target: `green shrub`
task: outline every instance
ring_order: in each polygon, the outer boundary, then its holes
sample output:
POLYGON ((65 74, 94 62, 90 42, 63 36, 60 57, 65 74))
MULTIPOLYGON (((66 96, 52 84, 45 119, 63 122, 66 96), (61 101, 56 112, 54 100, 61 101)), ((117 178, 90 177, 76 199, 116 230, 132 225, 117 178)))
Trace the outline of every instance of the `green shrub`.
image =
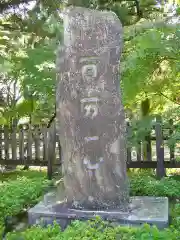
MULTIPOLYGON (((7 236, 7 240, 22 240, 20 239, 29 240, 44 240, 48 239, 53 240, 79 240, 77 239, 86 240, 117 239, 132 240, 137 239, 148 240, 152 239, 173 240, 177 240, 180 235, 180 202, 175 203, 171 203, 172 226, 165 230, 160 231, 155 227, 151 228, 148 224, 140 228, 114 227, 108 225, 97 218, 96 221, 84 222, 74 221, 63 233, 57 224, 55 224, 46 228, 42 228, 39 226, 34 226, 22 232, 9 233, 7 236)), ((6 180, 0 183, 0 224, 4 216, 10 215, 14 215, 20 212, 25 208, 35 204, 44 193, 44 189, 51 183, 46 180, 46 173, 34 171, 29 171, 25 172, 18 172, 8 176, 6 174, 2 180, 6 180)), ((130 175, 130 187, 131 195, 143 195, 155 196, 180 197, 180 186, 178 178, 164 178, 160 180, 156 180, 152 172, 146 171, 139 171, 130 175)), ((3 227, 1 223, 0 228, 0 235, 3 231, 3 227)))
POLYGON ((1 224, 0 227, 0 237, 2 240, 2 236, 4 231, 4 228, 1 224))
POLYGON ((131 195, 135 196, 139 195, 138 196, 142 195, 143 196, 159 196, 176 197, 180 197, 180 186, 179 181, 172 178, 172 179, 167 177, 160 180, 156 180, 155 178, 151 176, 146 176, 141 174, 138 176, 139 175, 134 175, 134 177, 131 177, 130 182, 130 191, 131 195))
POLYGON ((50 181, 46 180, 46 176, 40 173, 36 173, 36 176, 34 173, 30 173, 25 176, 18 176, 14 179, 12 180, 8 180, 0 183, 0 189, 1 187, 0 196, 0 221, 2 221, 4 217, 8 215, 12 216, 20 212, 25 208, 36 203, 38 201, 39 197, 43 195, 43 193, 44 189, 48 186, 49 182, 50 181), (29 177, 30 174, 31 177, 29 177))
POLYGON ((151 227, 147 224, 139 228, 125 227, 119 227, 108 226, 107 223, 103 222, 98 218, 94 221, 90 221, 86 222, 74 221, 63 233, 59 227, 55 222, 54 226, 49 226, 46 228, 42 228, 39 226, 35 226, 28 229, 24 232, 20 233, 9 233, 7 236, 7 240, 18 240, 22 239, 27 240, 97 240, 114 240, 118 239, 127 240, 136 240, 134 239, 148 240, 152 239, 153 240, 177 240, 179 236, 180 232, 176 231, 175 229, 159 231, 156 227, 151 227))
POLYGON ((180 231, 180 202, 178 203, 177 203, 171 206, 171 211, 172 223, 174 227, 180 231))

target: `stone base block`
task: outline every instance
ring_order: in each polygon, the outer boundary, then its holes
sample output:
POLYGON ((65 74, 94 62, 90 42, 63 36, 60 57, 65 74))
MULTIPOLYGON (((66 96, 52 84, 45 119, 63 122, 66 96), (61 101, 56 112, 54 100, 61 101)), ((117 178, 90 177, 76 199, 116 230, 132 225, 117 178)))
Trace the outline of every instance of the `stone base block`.
POLYGON ((57 192, 50 192, 44 196, 44 200, 39 203, 32 208, 28 212, 28 219, 30 225, 39 224, 45 226, 49 224, 52 224, 54 220, 64 229, 74 220, 88 220, 93 218, 98 215, 104 220, 107 221, 113 222, 120 225, 139 226, 145 223, 152 225, 156 225, 160 229, 168 227, 169 219, 169 215, 168 198, 162 197, 145 197, 147 196, 139 197, 131 197, 130 202, 129 212, 122 212, 117 209, 108 210, 104 211, 91 211, 87 209, 79 210, 67 207, 62 200, 62 203, 57 201, 57 192))

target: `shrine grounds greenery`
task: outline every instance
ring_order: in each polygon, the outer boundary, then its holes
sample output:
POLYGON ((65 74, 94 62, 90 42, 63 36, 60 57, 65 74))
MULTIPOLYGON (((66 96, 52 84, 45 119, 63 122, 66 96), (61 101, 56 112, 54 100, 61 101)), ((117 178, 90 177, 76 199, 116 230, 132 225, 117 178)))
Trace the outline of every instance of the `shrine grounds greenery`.
MULTIPOLYGON (((142 227, 138 228, 119 227, 114 227, 102 221, 98 218, 93 221, 85 222, 74 221, 72 225, 67 228, 63 233, 55 222, 54 226, 50 226, 47 228, 42 228, 39 226, 33 226, 21 232, 11 232, 6 235, 6 240, 18 240, 22 239, 27 240, 39 240, 44 239, 57 240, 61 239, 76 240, 81 239, 85 240, 96 239, 100 240, 109 239, 107 240, 116 239, 122 239, 126 240, 139 239, 148 240, 152 239, 173 240, 179 239, 180 233, 180 172, 173 172, 171 176, 158 180, 156 179, 153 171, 145 170, 138 171, 134 170, 129 170, 130 190, 131 195, 167 196, 170 200, 170 211, 171 219, 169 228, 161 231, 154 227, 153 228, 146 224, 142 227)), ((11 173, 0 174, 0 234, 2 234, 4 230, 4 218, 7 216, 14 216, 31 206, 37 203, 53 182, 46 180, 46 171, 18 171, 11 173)))

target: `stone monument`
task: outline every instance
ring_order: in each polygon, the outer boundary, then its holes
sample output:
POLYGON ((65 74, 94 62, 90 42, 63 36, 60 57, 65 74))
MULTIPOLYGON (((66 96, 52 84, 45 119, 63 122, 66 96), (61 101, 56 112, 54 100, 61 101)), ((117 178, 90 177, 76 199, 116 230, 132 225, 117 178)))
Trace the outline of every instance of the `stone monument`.
POLYGON ((119 207, 123 209, 127 208, 128 198, 128 187, 126 173, 126 162, 125 123, 124 110, 122 104, 119 83, 119 62, 122 44, 122 27, 119 20, 115 14, 106 12, 102 12, 80 8, 73 8, 67 14, 64 20, 65 35, 64 48, 59 51, 57 60, 58 72, 57 95, 57 115, 60 140, 63 151, 64 163, 64 183, 68 202, 72 202, 74 207, 82 208, 86 207, 91 208, 115 208, 119 207))
POLYGON ((45 196, 44 201, 30 210, 29 215, 30 223, 32 224, 42 217, 46 223, 51 223, 54 218, 62 225, 66 226, 70 220, 77 219, 88 219, 96 215, 100 215, 103 219, 115 221, 122 224, 129 224, 154 223, 161 228, 168 224, 168 204, 167 199, 161 198, 153 198, 143 197, 129 198, 129 190, 126 169, 126 133, 124 109, 122 103, 122 98, 120 88, 119 64, 122 45, 122 26, 117 16, 111 12, 100 11, 77 7, 71 7, 67 9, 64 19, 64 46, 58 51, 57 58, 57 92, 56 96, 57 116, 57 127, 60 138, 61 146, 63 153, 63 169, 64 189, 60 186, 56 193, 45 196), (58 203, 61 197, 62 202, 58 203))

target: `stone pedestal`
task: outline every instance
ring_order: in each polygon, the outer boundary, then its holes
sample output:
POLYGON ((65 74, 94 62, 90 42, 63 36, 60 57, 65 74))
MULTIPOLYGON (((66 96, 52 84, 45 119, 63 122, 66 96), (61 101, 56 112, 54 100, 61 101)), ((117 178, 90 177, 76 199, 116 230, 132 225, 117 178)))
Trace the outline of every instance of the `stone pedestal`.
POLYGON ((44 196, 44 200, 39 203, 28 211, 29 225, 38 224, 45 226, 49 224, 53 224, 54 219, 64 230, 73 220, 80 220, 85 221, 93 218, 96 216, 100 216, 103 220, 112 222, 116 224, 122 225, 133 226, 139 226, 145 223, 152 225, 156 225, 160 229, 168 227, 169 218, 168 209, 168 198, 162 197, 150 197, 146 196, 140 197, 130 197, 129 211, 125 212, 120 211, 117 207, 117 209, 99 210, 101 211, 95 210, 91 211, 87 209, 74 209, 69 206, 67 206, 65 201, 57 201, 60 195, 55 192, 51 192, 44 196))

